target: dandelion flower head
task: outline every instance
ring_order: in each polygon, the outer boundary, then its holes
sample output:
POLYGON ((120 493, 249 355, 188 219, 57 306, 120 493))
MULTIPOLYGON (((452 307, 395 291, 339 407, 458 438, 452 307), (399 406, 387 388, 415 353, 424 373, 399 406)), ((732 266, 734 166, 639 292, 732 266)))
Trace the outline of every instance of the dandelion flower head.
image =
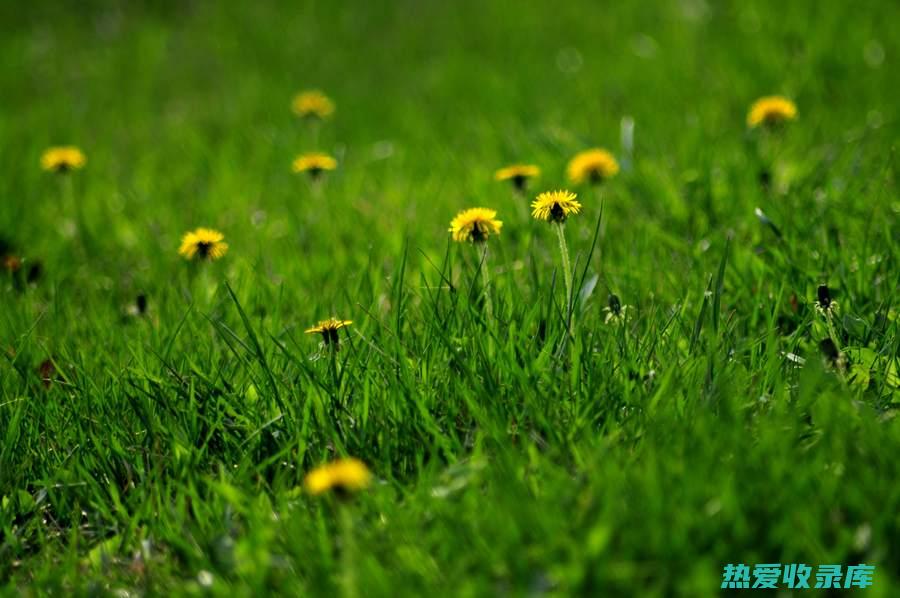
POLYGON ((626 312, 630 310, 630 307, 622 304, 618 296, 614 294, 610 294, 608 300, 608 305, 602 309, 606 314, 604 321, 607 324, 620 324, 626 320, 626 312))
POLYGON ((42 155, 41 160, 41 165, 44 170, 53 172, 62 173, 83 168, 86 163, 86 156, 78 147, 72 146, 49 147, 42 155))
POLYGON ((185 233, 182 239, 179 254, 189 260, 197 258, 201 259, 216 260, 224 256, 227 252, 229 246, 224 241, 224 236, 221 232, 211 229, 201 227, 189 232, 185 233))
POLYGON ((295 114, 301 117, 312 117, 322 119, 326 118, 332 115, 335 110, 335 106, 331 99, 319 90, 310 90, 298 93, 293 99, 292 104, 292 109, 295 114))
POLYGON ((495 172, 494 178, 498 181, 510 181, 516 189, 523 190, 528 180, 540 175, 540 169, 537 165, 523 164, 515 164, 500 169, 495 172))
POLYGON ((314 326, 305 330, 306 334, 321 334, 325 344, 339 344, 338 330, 352 324, 352 320, 342 320, 332 317, 321 321, 314 326))
POLYGON ((568 177, 572 183, 577 184, 587 181, 594 183, 599 183, 616 175, 619 171, 619 164, 611 153, 604 149, 596 148, 577 153, 570 161, 567 168, 568 177))
POLYGON ((361 461, 355 458, 343 458, 336 461, 319 466, 308 473, 304 479, 304 486, 311 495, 320 495, 329 491, 335 491, 339 493, 346 493, 364 490, 371 484, 372 474, 366 465, 361 461))
POLYGON ((315 177, 319 176, 322 172, 336 169, 337 165, 337 161, 331 156, 327 154, 317 152, 298 156, 292 163, 292 169, 295 173, 306 172, 315 177))
POLYGON ((771 126, 780 124, 786 121, 795 119, 797 115, 797 106, 790 100, 781 96, 768 96, 759 99, 752 105, 747 117, 747 123, 749 127, 755 128, 761 125, 771 126))
POLYGON ((576 194, 566 190, 542 192, 531 204, 532 210, 532 216, 537 219, 551 222, 564 223, 570 214, 576 214, 580 212, 582 207, 581 203, 576 200, 576 194))
POLYGON ((490 209, 477 207, 464 210, 451 220, 449 231, 455 241, 485 242, 490 235, 499 235, 503 222, 496 219, 497 211, 490 209))

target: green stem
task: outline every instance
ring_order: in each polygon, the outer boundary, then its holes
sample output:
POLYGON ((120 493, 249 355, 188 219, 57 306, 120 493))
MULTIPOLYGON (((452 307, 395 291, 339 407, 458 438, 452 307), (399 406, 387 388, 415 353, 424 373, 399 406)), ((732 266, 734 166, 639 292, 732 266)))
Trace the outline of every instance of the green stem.
POLYGON ((71 178, 68 172, 60 173, 60 183, 62 190, 63 205, 64 209, 74 209, 73 198, 73 190, 71 178))
POLYGON ((89 253, 91 242, 87 228, 83 204, 75 199, 74 184, 71 171, 60 175, 61 179, 62 209, 74 218, 76 229, 76 234, 81 240, 82 249, 89 253))
POLYGON ((830 337, 836 348, 840 351, 841 349, 841 345, 839 341, 839 337, 835 328, 831 311, 828 311, 825 315, 828 332, 830 337))
POLYGON ((572 273, 567 245, 564 232, 564 224, 558 221, 555 226, 558 237, 562 262, 562 267, 566 290, 566 312, 567 318, 572 304, 572 273))
POLYGON ((359 594, 356 581, 356 551, 352 511, 349 504, 338 504, 341 533, 341 583, 342 595, 348 598, 355 598, 359 594))
MULTIPOLYGON (((338 359, 337 352, 338 354, 339 346, 336 341, 328 344, 327 349, 330 354, 330 365, 333 388, 332 403, 337 403, 340 389, 339 386, 338 359)), ((334 411, 333 416, 337 414, 334 411)))
POLYGON ((514 203, 519 216, 523 222, 528 222, 531 220, 531 216, 528 203, 525 193, 517 190, 514 187, 512 193, 514 203))
POLYGON ((321 173, 316 177, 311 179, 309 183, 310 187, 310 192, 313 199, 317 201, 321 199, 322 195, 322 191, 323 181, 325 173, 321 173))
POLYGON ((65 212, 73 217, 81 235, 83 233, 83 218, 80 207, 75 203, 73 185, 70 173, 62 173, 60 181, 62 201, 62 208, 65 212))
POLYGON ((487 263, 488 247, 487 242, 482 242, 482 251, 480 265, 484 290, 486 312, 489 319, 493 317, 493 309, 491 291, 491 282, 490 271, 487 263))
POLYGON ((317 117, 311 117, 310 125, 312 144, 313 148, 318 149, 319 145, 320 132, 321 124, 321 119, 317 117))

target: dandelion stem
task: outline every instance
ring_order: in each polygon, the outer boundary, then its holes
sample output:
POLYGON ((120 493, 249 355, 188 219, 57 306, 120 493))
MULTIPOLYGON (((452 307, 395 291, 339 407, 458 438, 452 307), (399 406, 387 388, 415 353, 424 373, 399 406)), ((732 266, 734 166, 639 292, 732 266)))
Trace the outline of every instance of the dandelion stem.
POLYGON ((339 342, 337 340, 326 344, 330 354, 330 365, 333 387, 333 394, 332 401, 338 401, 339 388, 340 384, 339 379, 337 354, 339 349, 339 342))
POLYGON ((359 595, 356 578, 356 548, 354 535, 353 514, 348 504, 338 504, 341 533, 341 559, 342 569, 341 576, 342 596, 349 598, 354 598, 359 595))
POLYGON ((218 284, 216 279, 210 271, 209 265, 208 263, 199 264, 199 274, 198 279, 201 287, 200 290, 202 294, 201 298, 205 305, 210 305, 215 296, 218 284))
POLYGON ((835 328, 833 320, 833 315, 831 309, 825 312, 825 317, 829 336, 836 347, 840 347, 839 337, 835 328))
POLYGON ((313 147, 318 148, 319 143, 320 131, 320 118, 316 117, 313 117, 310 122, 310 129, 313 147))
POLYGON ((62 208, 74 216, 76 221, 76 225, 81 228, 83 224, 82 220, 81 211, 75 202, 74 197, 73 184, 70 176, 67 173, 62 175, 60 180, 62 199, 62 208))
POLYGON ((64 209, 74 209, 73 187, 71 177, 68 176, 68 173, 64 173, 60 178, 60 182, 62 190, 63 203, 64 209))
POLYGON ((61 175, 61 183, 62 203, 63 209, 73 215, 77 231, 76 234, 80 236, 83 249, 89 250, 90 240, 88 232, 82 203, 77 201, 75 197, 74 184, 70 173, 65 173, 61 175))
POLYGON ((322 175, 312 178, 309 183, 311 196, 316 201, 320 200, 322 196, 322 185, 323 187, 322 175))
POLYGON ((566 311, 567 317, 572 304, 572 272, 570 264, 570 259, 564 232, 564 223, 556 222, 554 226, 558 236, 559 243, 562 262, 562 267, 566 290, 566 311))
POLYGON ((485 307, 488 318, 493 318, 493 309, 491 291, 491 282, 490 271, 487 262, 488 250, 488 246, 487 242, 481 242, 482 248, 480 266, 484 290, 485 303, 485 307))
POLYGON ((514 189, 512 192, 513 202, 516 206, 516 209, 522 221, 526 222, 530 220, 531 216, 527 201, 525 200, 524 193, 514 189))

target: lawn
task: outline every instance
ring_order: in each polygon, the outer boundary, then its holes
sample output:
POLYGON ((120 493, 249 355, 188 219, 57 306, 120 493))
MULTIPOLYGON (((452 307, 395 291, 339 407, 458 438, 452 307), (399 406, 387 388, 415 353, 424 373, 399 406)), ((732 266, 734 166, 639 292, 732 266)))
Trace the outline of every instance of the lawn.
POLYGON ((46 2, 0 5, 0 595, 719 596, 727 564, 872 565, 871 588, 838 590, 885 598, 900 594, 900 320, 900 200, 897 193, 899 3, 674 0, 665 2, 414 1, 330 2, 46 2), (609 150, 619 170, 574 183, 566 172, 571 157, 592 147, 609 150), (797 117, 750 126, 747 114, 758 97, 789 98, 797 117), (578 194, 579 212, 548 211, 551 223, 531 216, 537 194, 560 189, 578 194), (292 112, 292 99, 302 90, 321 90, 336 109, 320 118, 292 112), (474 206, 497 211, 457 240, 448 230, 456 214, 474 206), (61 171, 41 162, 45 149, 72 145, 87 159, 61 171), (521 193, 494 172, 516 162, 540 167, 521 193), (295 157, 325 152, 337 168, 294 173, 295 157), (306 332, 331 316, 349 324, 324 334, 306 332), (202 226, 219 237, 183 238, 202 226))

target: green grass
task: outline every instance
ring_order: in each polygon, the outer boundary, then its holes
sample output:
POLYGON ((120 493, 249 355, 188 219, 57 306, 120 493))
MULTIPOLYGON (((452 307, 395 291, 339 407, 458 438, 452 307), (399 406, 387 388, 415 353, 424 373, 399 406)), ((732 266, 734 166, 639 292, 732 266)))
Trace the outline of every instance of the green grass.
POLYGON ((790 2, 531 3, 514 1, 305 3, 117 3, 98 0, 64 8, 50 1, 0 7, 0 233, 28 268, 40 260, 44 275, 31 285, 4 271, 0 293, 0 583, 5 593, 293 595, 717 595, 727 562, 876 565, 872 596, 895 596, 900 586, 900 448, 897 292, 900 282, 896 144, 898 139, 896 2, 790 2), (590 187, 575 187, 586 209, 566 224, 576 289, 570 338, 557 240, 551 227, 528 218, 526 201, 492 179, 493 170, 515 160, 537 163, 544 171, 533 191, 565 187, 565 163, 577 150, 606 146, 628 167, 603 187, 602 205, 590 187), (448 242, 447 224, 460 208, 495 207, 505 225, 488 254, 493 317, 486 310, 476 247, 448 242), (339 454, 360 457, 376 475, 374 487, 343 502, 302 492, 304 473, 339 454), (800 118, 769 138, 746 131, 745 114, 753 99, 776 92, 796 100, 800 118), (191 265, 176 255, 181 234, 200 225, 222 230, 232 248, 218 263, 191 265), (71 175, 74 203, 62 201, 60 179, 38 168, 45 147, 68 142, 84 148, 88 167, 71 175), (315 138, 288 110, 293 92, 310 87, 326 90, 338 107, 315 138), (329 151, 341 162, 316 197, 306 180, 289 172, 294 155, 314 148, 329 151), (334 360, 303 329, 330 315, 354 320, 334 360), (625 325, 605 324, 607 297, 614 292, 628 307, 625 325), (814 308, 817 286, 827 283, 839 307, 829 318, 814 308), (636 122, 633 156, 619 144, 622 118, 636 122), (128 315, 139 293, 149 298, 145 316, 128 315), (827 338, 838 348, 836 362, 822 347, 827 338), (758 181, 762 170, 772 173, 768 191, 758 181), (780 233, 753 214, 758 206, 780 233))

